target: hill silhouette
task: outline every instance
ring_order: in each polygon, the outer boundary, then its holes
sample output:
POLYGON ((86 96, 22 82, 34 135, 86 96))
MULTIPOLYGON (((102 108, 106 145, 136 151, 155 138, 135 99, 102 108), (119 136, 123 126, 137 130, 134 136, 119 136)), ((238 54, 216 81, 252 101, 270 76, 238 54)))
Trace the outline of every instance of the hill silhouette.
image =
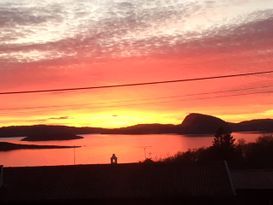
POLYGON ((0 137, 25 137, 24 140, 34 141, 79 139, 81 134, 214 134, 217 128, 222 127, 234 132, 237 131, 248 131, 273 132, 273 119, 262 119, 239 122, 240 123, 233 123, 227 122, 219 118, 213 116, 202 114, 196 113, 192 113, 185 117, 182 123, 178 125, 166 124, 141 124, 127 127, 111 129, 104 128, 90 127, 71 127, 67 126, 47 125, 20 126, 16 126, 4 127, 0 128, 0 137))
POLYGON ((192 113, 188 115, 187 115, 185 119, 183 121, 181 125, 180 124, 181 129, 180 129, 182 133, 195 134, 210 134, 215 133, 218 128, 221 127, 227 129, 225 130, 230 130, 230 128, 229 123, 226 122, 219 118, 213 116, 196 113, 192 113))
POLYGON ((22 141, 40 141, 65 140, 79 139, 83 138, 83 137, 76 135, 74 131, 67 128, 65 129, 60 129, 57 127, 46 127, 46 130, 44 129, 45 127, 43 126, 35 126, 37 127, 32 127, 31 132, 26 136, 28 137, 23 138, 22 141))
POLYGON ((236 123, 230 123, 232 130, 239 131, 257 131, 272 132, 273 130, 273 120, 271 119, 255 119, 257 120, 242 121, 244 122, 236 123))
POLYGON ((102 131, 102 133, 113 134, 152 134, 171 133, 177 133, 178 131, 178 127, 177 125, 167 124, 161 124, 156 123, 152 124, 140 124, 122 128, 110 129, 106 129, 102 131))

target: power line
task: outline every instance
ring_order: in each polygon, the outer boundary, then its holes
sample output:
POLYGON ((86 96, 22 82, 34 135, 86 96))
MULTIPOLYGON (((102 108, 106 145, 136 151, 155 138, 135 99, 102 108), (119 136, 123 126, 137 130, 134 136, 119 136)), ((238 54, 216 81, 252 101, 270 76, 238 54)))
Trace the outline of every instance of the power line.
MULTIPOLYGON (((101 108, 105 109, 106 108, 112 108, 128 106, 136 106, 140 105, 153 104, 158 103, 158 104, 174 102, 174 101, 178 101, 177 99, 175 100, 170 98, 170 99, 160 101, 156 100, 152 100, 152 99, 148 101, 138 102, 133 103, 113 104, 95 105, 96 106, 85 104, 81 104, 81 106, 80 108, 88 109, 89 108, 93 108, 97 109, 101 108)), ((224 95, 219 95, 206 97, 190 98, 186 98, 182 96, 181 95, 179 100, 186 101, 202 101, 206 100, 223 98, 230 97, 234 97, 251 95, 256 94, 272 94, 273 92, 273 90, 270 90, 266 91, 261 91, 245 93, 234 94, 224 95)), ((55 107, 58 109, 49 109, 49 111, 55 111, 62 110, 65 108, 61 106, 55 107)), ((76 104, 72 105, 73 104, 69 105, 65 105, 67 106, 71 106, 71 109, 73 109, 73 106, 76 104)), ((19 111, 19 113, 26 113, 23 111, 19 111)), ((0 115, 3 116, 4 113, 2 111, 0 115)), ((35 108, 33 109, 39 108, 39 107, 33 107, 35 108)), ((40 107, 40 108, 48 108, 46 107, 40 107)), ((15 110, 11 109, 9 110, 13 111, 15 110)), ((32 110, 31 112, 36 112, 32 110)), ((29 109, 32 107, 28 107, 29 109)))
POLYGON ((119 84, 108 85, 94 86, 82 87, 64 88, 52 89, 30 90, 16 91, 0 92, 0 95, 7 95, 24 94, 39 93, 58 92, 77 91, 82 90, 103 89, 111 88, 130 87, 140 86, 153 85, 161 84, 178 83, 186 82, 199 81, 210 80, 226 78, 240 77, 247 76, 260 75, 269 74, 273 73, 273 70, 267 70, 269 71, 252 72, 235 74, 223 75, 205 77, 193 78, 179 79, 171 80, 157 81, 137 83, 119 84))
MULTIPOLYGON (((202 96, 226 93, 235 92, 247 91, 268 88, 273 88, 273 85, 265 85, 263 86, 259 86, 242 88, 234 89, 222 90, 207 92, 191 93, 193 94, 177 95, 165 96, 155 97, 136 99, 116 100, 104 102, 95 102, 95 104, 104 105, 114 104, 135 102, 140 101, 150 101, 154 102, 155 100, 166 99, 178 99, 180 98, 188 100, 193 99, 197 99, 195 98, 184 98, 187 97, 202 96)), ((18 107, 4 108, 0 108, 0 111, 11 111, 24 110, 43 109, 58 108, 65 109, 65 108, 69 109, 70 107, 79 106, 83 107, 86 106, 91 106, 90 103, 76 103, 74 104, 56 105, 40 106, 36 106, 18 107)))

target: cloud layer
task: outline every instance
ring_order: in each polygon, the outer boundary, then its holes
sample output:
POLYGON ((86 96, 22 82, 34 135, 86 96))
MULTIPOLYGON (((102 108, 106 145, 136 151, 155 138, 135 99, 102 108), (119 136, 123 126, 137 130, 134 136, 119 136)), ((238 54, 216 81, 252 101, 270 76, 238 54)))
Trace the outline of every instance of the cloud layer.
POLYGON ((0 39, 0 62, 19 63, 25 63, 59 59, 92 58, 92 59, 146 56, 156 53, 169 53, 173 51, 180 51, 178 45, 182 45, 185 51, 193 49, 198 46, 210 49, 210 45, 203 43, 202 39, 215 38, 218 44, 213 44, 227 47, 232 46, 236 42, 239 46, 242 42, 237 40, 238 36, 251 33, 251 40, 262 38, 260 28, 270 30, 270 27, 265 28, 266 24, 272 25, 273 4, 270 0, 256 1, 252 0, 246 1, 216 1, 170 0, 166 1, 160 0, 149 1, 109 0, 92 1, 84 0, 79 1, 71 0, 54 1, 50 0, 39 2, 22 0, 18 2, 7 0, 0 2, 0 26, 1 30, 0 39), (224 38, 222 43, 220 37, 224 38), (230 41, 225 41, 227 37, 230 41))

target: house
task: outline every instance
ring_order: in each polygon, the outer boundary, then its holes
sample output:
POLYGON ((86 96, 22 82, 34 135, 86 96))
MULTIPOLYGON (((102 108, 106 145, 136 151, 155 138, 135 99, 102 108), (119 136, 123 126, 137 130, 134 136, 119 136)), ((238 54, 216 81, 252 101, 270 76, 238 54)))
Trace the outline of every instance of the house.
POLYGON ((203 204, 206 200, 219 199, 230 199, 234 198, 235 194, 227 165, 223 162, 217 163, 188 165, 162 164, 157 163, 151 164, 138 163, 132 164, 120 164, 116 166, 106 165, 88 165, 66 166, 44 167, 29 167, 5 168, 5 183, 6 185, 5 194, 0 195, 0 201, 16 202, 43 201, 58 201, 73 202, 81 200, 86 200, 90 202, 97 200, 127 199, 130 205, 130 200, 138 199, 153 200, 161 202, 168 199, 175 200, 184 200, 201 199, 203 204))
POLYGON ((239 197, 248 203, 246 204, 256 204, 260 204, 264 201, 264 204, 272 204, 273 198, 273 170, 271 169, 243 169, 239 170, 231 170, 231 174, 233 183, 237 193, 239 197))

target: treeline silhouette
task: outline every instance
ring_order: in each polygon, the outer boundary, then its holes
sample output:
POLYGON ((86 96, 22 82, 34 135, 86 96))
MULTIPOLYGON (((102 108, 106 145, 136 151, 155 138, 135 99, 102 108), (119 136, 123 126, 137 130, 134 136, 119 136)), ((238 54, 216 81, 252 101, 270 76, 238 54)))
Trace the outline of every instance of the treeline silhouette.
POLYGON ((181 153, 179 153, 172 157, 163 160, 159 163, 176 163, 181 164, 204 163, 222 160, 226 160, 231 168, 273 168, 273 134, 266 134, 262 135, 254 142, 246 143, 244 139, 240 139, 235 144, 235 140, 230 132, 225 131, 221 127, 214 136, 211 146, 206 148, 202 148, 191 150, 181 153))

